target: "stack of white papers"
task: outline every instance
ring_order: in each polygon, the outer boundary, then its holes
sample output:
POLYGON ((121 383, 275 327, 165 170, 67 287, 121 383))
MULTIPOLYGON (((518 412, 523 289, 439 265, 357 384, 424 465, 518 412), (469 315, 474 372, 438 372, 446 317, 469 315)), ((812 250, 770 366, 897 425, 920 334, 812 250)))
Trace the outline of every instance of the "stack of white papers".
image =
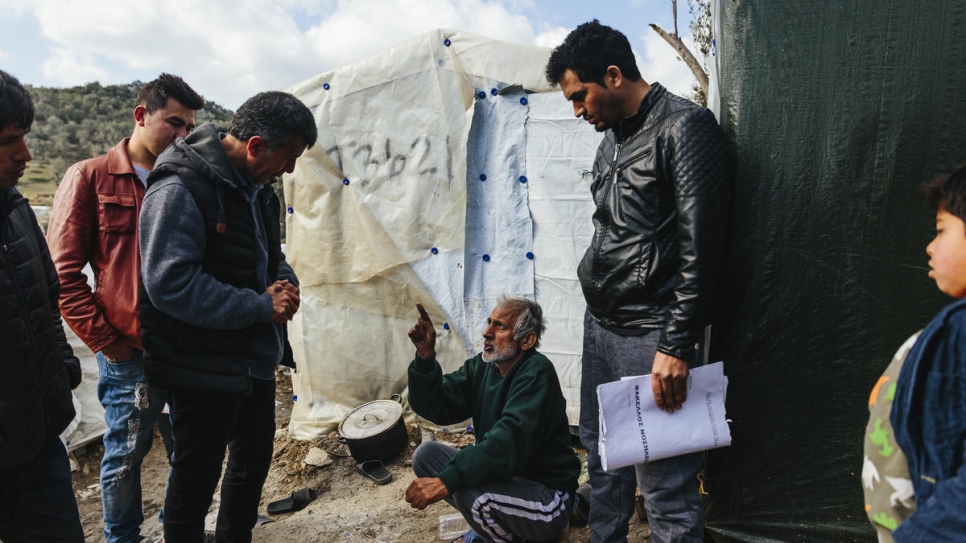
POLYGON ((687 398, 680 409, 671 414, 659 409, 654 402, 650 375, 630 377, 597 387, 600 417, 599 452, 604 470, 611 470, 631 465, 729 445, 731 441, 730 430, 726 422, 724 405, 728 380, 723 373, 723 362, 717 362, 690 370, 687 398))

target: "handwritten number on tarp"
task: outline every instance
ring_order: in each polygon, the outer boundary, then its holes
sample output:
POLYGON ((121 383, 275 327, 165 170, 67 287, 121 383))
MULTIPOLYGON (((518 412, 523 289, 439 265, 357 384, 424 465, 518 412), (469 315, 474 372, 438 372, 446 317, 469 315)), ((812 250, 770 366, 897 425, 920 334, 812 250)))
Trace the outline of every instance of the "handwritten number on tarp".
MULTIPOLYGON (((444 158, 448 182, 452 182, 453 175, 452 155, 448 152, 450 146, 450 137, 446 136, 443 157, 439 157, 439 153, 433 153, 434 146, 429 136, 420 134, 410 143, 408 153, 393 153, 393 141, 388 137, 374 144, 351 141, 343 145, 336 145, 324 150, 330 159, 335 163, 340 171, 344 172, 340 148, 347 151, 347 154, 360 169, 373 177, 378 177, 381 172, 391 178, 403 175, 415 169, 415 174, 419 176, 429 175, 434 177, 440 169, 433 159, 444 158)), ((369 179, 360 179, 362 187, 368 185, 369 179)))

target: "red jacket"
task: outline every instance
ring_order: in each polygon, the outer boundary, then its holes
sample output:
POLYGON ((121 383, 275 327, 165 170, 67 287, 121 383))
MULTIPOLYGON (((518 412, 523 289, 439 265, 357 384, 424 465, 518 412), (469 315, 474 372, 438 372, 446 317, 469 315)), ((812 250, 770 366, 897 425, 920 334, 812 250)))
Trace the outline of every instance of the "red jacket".
POLYGON ((66 323, 92 351, 97 352, 123 336, 132 340, 141 349, 138 294, 140 261, 137 229, 139 212, 146 189, 137 176, 127 151, 128 139, 124 139, 105 155, 79 162, 69 168, 55 195, 47 233, 48 246, 61 283, 60 310, 66 323), (97 290, 92 291, 82 270, 88 262, 92 267, 97 290))

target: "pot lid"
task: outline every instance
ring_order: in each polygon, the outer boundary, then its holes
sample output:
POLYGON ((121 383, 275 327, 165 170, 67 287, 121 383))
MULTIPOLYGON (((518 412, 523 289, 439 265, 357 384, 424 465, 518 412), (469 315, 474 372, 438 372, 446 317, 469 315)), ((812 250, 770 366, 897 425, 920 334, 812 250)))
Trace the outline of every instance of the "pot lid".
POLYGON ((387 400, 377 400, 358 407, 346 415, 340 424, 339 429, 341 435, 347 439, 362 439, 379 434, 389 429, 400 420, 402 413, 402 407, 398 402, 387 400))

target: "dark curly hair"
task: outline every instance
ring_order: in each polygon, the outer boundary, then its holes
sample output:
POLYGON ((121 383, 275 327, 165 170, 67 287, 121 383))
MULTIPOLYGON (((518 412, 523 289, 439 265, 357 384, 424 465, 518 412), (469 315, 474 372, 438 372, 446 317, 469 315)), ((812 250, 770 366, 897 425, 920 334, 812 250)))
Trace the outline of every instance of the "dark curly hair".
POLYGON ((632 81, 639 81, 641 77, 632 49, 625 35, 610 27, 600 24, 598 20, 594 20, 580 25, 565 38, 564 42, 552 51, 545 72, 548 81, 552 84, 557 84, 567 69, 573 70, 582 82, 595 82, 602 86, 606 86, 604 77, 608 66, 617 66, 625 77, 632 81))
POLYGON ((34 106, 30 94, 21 84, 18 79, 6 72, 0 70, 0 131, 10 125, 18 129, 25 130, 31 127, 34 117, 34 106))
POLYGON ((145 107, 150 114, 165 106, 168 98, 173 98, 186 107, 196 111, 202 109, 206 101, 179 76, 163 73, 158 78, 146 84, 140 89, 136 98, 136 105, 145 107))
POLYGON ((931 208, 938 211, 944 211, 953 215, 966 222, 966 166, 962 166, 947 174, 942 175, 923 185, 922 194, 931 208))
POLYGON ((311 148, 317 140, 317 125, 311 111, 297 98, 290 94, 278 91, 261 92, 247 100, 236 112, 229 127, 229 133, 238 140, 245 141, 256 135, 264 139, 270 152, 291 143, 298 137, 303 138, 307 148, 311 148))

